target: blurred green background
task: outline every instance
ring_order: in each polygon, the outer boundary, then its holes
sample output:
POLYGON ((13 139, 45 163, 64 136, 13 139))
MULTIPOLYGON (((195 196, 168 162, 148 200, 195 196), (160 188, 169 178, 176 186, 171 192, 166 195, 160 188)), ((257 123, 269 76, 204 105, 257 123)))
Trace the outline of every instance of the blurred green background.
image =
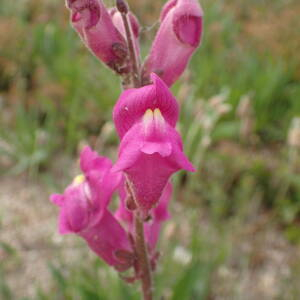
MULTIPOLYGON (((300 299, 300 97, 300 3, 296 0, 201 0, 206 18, 202 46, 193 57, 189 69, 172 89, 181 105, 181 118, 179 126, 188 156, 199 170, 194 174, 179 173, 174 180, 176 190, 171 207, 173 217, 165 225, 160 244, 161 257, 155 277, 157 299, 300 299)), ((81 146, 88 143, 100 152, 114 159, 118 142, 111 120, 112 108, 121 91, 119 79, 95 59, 84 47, 68 22, 69 16, 63 0, 0 0, 0 185, 0 299, 139 299, 138 286, 126 286, 113 270, 109 269, 91 253, 81 240, 74 236, 59 237, 56 226, 57 211, 48 201, 49 193, 61 190, 78 171, 76 157, 81 146)), ((163 1, 129 0, 129 4, 140 20, 142 27, 141 41, 143 55, 147 54, 149 43, 158 27, 157 20, 163 1)), ((106 1, 110 7, 114 1, 106 1)))

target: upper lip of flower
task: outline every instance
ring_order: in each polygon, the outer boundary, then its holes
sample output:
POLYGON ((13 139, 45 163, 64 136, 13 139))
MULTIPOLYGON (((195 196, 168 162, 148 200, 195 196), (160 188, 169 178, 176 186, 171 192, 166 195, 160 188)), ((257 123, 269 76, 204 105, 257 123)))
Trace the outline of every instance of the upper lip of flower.
POLYGON ((114 109, 113 116, 117 130, 121 138, 122 138, 129 129, 140 120, 148 109, 154 112, 155 109, 159 109, 165 122, 169 123, 173 127, 175 127, 178 117, 179 110, 178 103, 162 80, 156 74, 152 73, 151 76, 153 83, 138 89, 131 89, 124 91, 114 109))

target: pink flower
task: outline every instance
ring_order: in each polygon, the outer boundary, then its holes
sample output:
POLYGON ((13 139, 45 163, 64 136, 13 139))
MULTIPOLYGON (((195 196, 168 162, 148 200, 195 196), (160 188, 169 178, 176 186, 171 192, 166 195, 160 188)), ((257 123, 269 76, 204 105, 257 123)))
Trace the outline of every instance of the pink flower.
POLYGON ((129 261, 126 261, 122 258, 117 257, 119 252, 131 252, 131 246, 126 232, 111 213, 107 209, 112 194, 119 185, 123 176, 119 173, 111 173, 112 164, 109 159, 99 156, 88 147, 85 147, 81 153, 80 158, 80 165, 84 175, 80 175, 75 178, 72 184, 67 187, 63 194, 55 194, 51 195, 50 200, 60 208, 59 223, 59 232, 62 234, 75 233, 84 238, 92 250, 108 263, 122 269, 127 267, 129 261))
POLYGON ((178 107, 177 102, 161 79, 156 75, 152 73, 152 77, 153 84, 137 89, 129 89, 122 94, 114 109, 113 116, 117 130, 121 138, 118 160, 114 166, 112 171, 124 171, 127 175, 128 179, 132 182, 135 195, 139 206, 145 214, 157 203, 168 180, 171 175, 178 170, 183 169, 190 171, 194 171, 193 167, 184 154, 182 142, 180 136, 174 127, 175 127, 178 116, 178 107))
POLYGON ((84 43, 91 51, 95 56, 117 72, 122 72, 127 58, 127 45, 124 38, 114 25, 110 15, 108 11, 101 0, 66 0, 67 7, 71 10, 71 22, 74 28, 78 33, 84 43))
POLYGON ((153 72, 157 73, 165 82, 169 87, 178 79, 185 69, 188 63, 190 58, 200 43, 202 31, 202 10, 197 0, 170 0, 165 5, 161 14, 161 24, 154 41, 149 55, 144 65, 143 76, 145 81, 147 82, 150 73, 153 72))

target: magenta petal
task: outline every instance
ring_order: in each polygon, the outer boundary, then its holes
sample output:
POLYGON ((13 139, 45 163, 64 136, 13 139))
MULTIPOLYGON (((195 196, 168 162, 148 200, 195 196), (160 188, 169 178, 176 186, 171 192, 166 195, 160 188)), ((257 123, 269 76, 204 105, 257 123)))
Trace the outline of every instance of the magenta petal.
POLYGON ((54 204, 58 206, 62 206, 63 205, 63 201, 64 199, 63 195, 59 194, 52 194, 50 197, 50 201, 54 204))
POLYGON ((171 143, 167 142, 163 143, 164 142, 145 142, 141 148, 140 151, 146 154, 152 154, 157 153, 161 155, 162 157, 166 157, 170 155, 172 151, 172 147, 171 143))
POLYGON ((99 156, 96 151, 92 151, 90 147, 85 147, 82 151, 80 155, 80 165, 83 172, 88 183, 92 199, 94 203, 100 210, 104 208, 108 205, 111 198, 112 194, 117 187, 120 183, 122 177, 122 173, 112 173, 111 171, 112 163, 108 158, 99 156))
POLYGON ((123 263, 115 255, 116 251, 121 250, 132 251, 130 243, 126 232, 111 213, 107 210, 105 210, 103 216, 98 223, 84 231, 79 234, 87 241, 90 248, 106 262, 110 265, 118 265, 123 263))
POLYGON ((170 0, 166 2, 162 9, 160 17, 160 21, 162 22, 163 20, 172 8, 176 6, 178 0, 170 0))
POLYGON ((175 21, 174 22, 174 30, 179 40, 183 43, 188 44, 196 48, 198 44, 199 44, 202 30, 202 22, 200 17, 190 16, 188 17, 182 16, 175 21))
POLYGON ((95 190, 95 193, 98 193, 99 197, 100 207, 101 210, 105 208, 109 205, 113 193, 117 188, 120 184, 122 180, 122 173, 120 172, 113 172, 111 168, 108 173, 104 177, 101 183, 101 185, 99 185, 98 189, 95 190), (99 195, 99 191, 101 191, 101 195, 99 195))
POLYGON ((153 209, 152 218, 149 222, 145 224, 145 234, 147 242, 150 247, 152 251, 154 250, 158 241, 161 228, 162 222, 167 220, 170 216, 168 209, 168 206, 171 198, 172 192, 172 185, 169 183, 167 183, 157 206, 153 209))
POLYGON ((152 74, 151 77, 153 83, 144 87, 135 89, 130 89, 123 92, 113 110, 113 117, 118 134, 122 138, 127 131, 138 121, 141 119, 147 109, 152 109, 159 108, 164 118, 171 126, 175 127, 177 121, 179 112, 178 104, 166 85, 156 74, 152 74))
POLYGON ((180 148, 174 148, 173 154, 174 156, 174 160, 177 161, 180 168, 181 169, 191 172, 195 172, 196 170, 192 164, 184 154, 180 148))
POLYGON ((96 151, 92 151, 91 147, 85 146, 81 152, 80 157, 80 164, 81 170, 85 173, 87 173, 93 170, 98 170, 96 171, 100 172, 99 176, 103 175, 112 165, 111 161, 108 158, 99 156, 96 151))
POLYGON ((152 221, 148 221, 151 223, 146 224, 145 227, 145 233, 146 239, 151 251, 155 250, 155 248, 159 239, 159 237, 161 229, 161 224, 160 222, 152 221))
POLYGON ((78 232, 84 229, 88 224, 91 213, 90 205, 84 194, 84 188, 83 184, 68 188, 65 194, 65 201, 62 210, 65 211, 65 215, 67 219, 67 223, 68 223, 73 232, 78 232))
POLYGON ((117 172, 125 170, 129 168, 135 164, 140 154, 140 150, 143 144, 142 136, 140 130, 140 124, 135 124, 131 129, 124 137, 122 140, 120 147, 119 153, 119 157, 116 163, 112 168, 112 172, 117 172))
POLYGON ((96 152, 91 150, 89 147, 85 147, 81 153, 80 158, 80 164, 84 174, 76 177, 72 184, 67 187, 62 195, 55 194, 50 197, 50 200, 55 204, 59 206, 61 215, 59 223, 60 232, 67 233, 71 232, 78 233, 95 224, 100 220, 111 198, 113 193, 119 185, 122 179, 122 174, 120 173, 111 171, 112 164, 109 159, 99 156, 96 152))
POLYGON ((170 217, 169 211, 168 210, 168 206, 171 199, 173 188, 171 183, 169 181, 165 187, 165 188, 159 201, 159 203, 154 209, 154 219, 159 222, 165 221, 169 219, 170 217))
POLYGON ((58 222, 59 233, 63 235, 66 234, 73 233, 73 231, 68 222, 67 216, 66 214, 66 210, 62 209, 63 210, 60 210, 58 222))
POLYGON ((73 232, 78 232, 87 226, 89 219, 90 215, 90 211, 88 207, 88 203, 83 192, 83 185, 76 185, 78 186, 70 185, 66 190, 63 195, 55 194, 51 196, 51 201, 60 206, 59 223, 59 231, 61 234, 65 234, 73 232))
POLYGON ((115 216, 117 220, 127 225, 127 229, 129 232, 133 232, 132 228, 133 224, 133 214, 126 206, 126 201, 130 195, 129 195, 126 187, 125 178, 123 178, 123 181, 121 185, 120 184, 119 193, 120 199, 119 206, 115 213, 115 216))
POLYGON ((168 180, 171 175, 175 171, 172 165, 158 154, 146 155, 148 154, 141 154, 135 165, 124 171, 128 176, 129 180, 133 183, 135 195, 139 204, 140 208, 146 212, 152 208, 158 201, 165 186, 168 180))

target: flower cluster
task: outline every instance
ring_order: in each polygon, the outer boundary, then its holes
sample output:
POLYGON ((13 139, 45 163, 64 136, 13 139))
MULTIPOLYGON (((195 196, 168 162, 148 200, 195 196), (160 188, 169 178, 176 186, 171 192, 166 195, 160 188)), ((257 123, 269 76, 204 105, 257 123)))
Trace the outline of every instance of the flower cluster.
MULTIPOLYGON (((183 152, 182 140, 176 129, 179 113, 178 103, 168 88, 177 80, 184 70, 191 56, 199 44, 202 30, 202 10, 196 0, 169 0, 161 12, 161 23, 149 54, 143 65, 139 64, 139 85, 124 90, 116 104, 113 111, 113 118, 120 141, 118 158, 115 164, 105 157, 100 156, 88 147, 84 148, 80 155, 80 164, 82 175, 77 176, 62 194, 51 195, 51 201, 60 208, 59 223, 59 232, 63 234, 74 233, 82 237, 91 249, 108 264, 121 272, 132 267, 138 271, 135 218, 138 217, 143 223, 144 238, 152 267, 154 267, 157 256, 156 247, 162 223, 169 218, 168 205, 172 194, 171 175, 180 170, 194 171, 193 166, 183 152), (119 205, 115 211, 110 210, 110 203, 114 192, 119 198, 119 205)), ((139 23, 123 1, 117 8, 107 9, 101 0, 67 0, 67 6, 71 12, 71 22, 85 44, 95 56, 119 74, 133 74, 134 63, 130 51, 134 52, 136 58, 139 58, 139 23), (132 41, 131 50, 128 38, 129 32, 132 41)))
MULTIPOLYGON (((160 26, 153 43, 149 55, 146 59, 142 67, 142 80, 144 84, 149 83, 149 76, 153 72, 159 75, 169 87, 178 79, 185 69, 191 56, 200 43, 202 32, 202 10, 197 0, 169 0, 165 5, 162 10, 160 18, 160 26)), ((66 4, 71 12, 71 24, 77 32, 88 49, 99 59, 119 74, 130 73, 132 70, 132 63, 129 58, 129 48, 126 39, 126 30, 122 18, 122 12, 129 8, 124 8, 121 12, 115 7, 108 9, 104 6, 102 0, 66 0, 66 4)), ((133 13, 128 12, 130 29, 132 32, 135 51, 137 57, 140 57, 139 44, 140 25, 133 13)))

